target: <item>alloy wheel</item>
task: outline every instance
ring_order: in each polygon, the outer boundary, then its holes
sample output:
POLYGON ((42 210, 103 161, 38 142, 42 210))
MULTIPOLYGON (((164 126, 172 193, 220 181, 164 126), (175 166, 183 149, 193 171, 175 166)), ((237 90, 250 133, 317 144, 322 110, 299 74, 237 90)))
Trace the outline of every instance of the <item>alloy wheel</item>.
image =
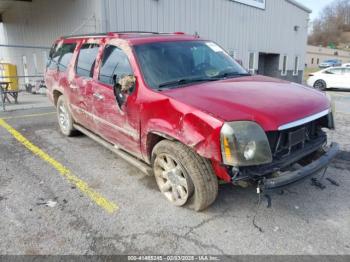
POLYGON ((154 170, 156 181, 160 190, 170 202, 177 206, 181 206, 185 204, 191 194, 191 181, 188 180, 186 172, 179 162, 177 161, 171 156, 168 154, 164 153, 156 156, 154 163, 154 170))
POLYGON ((319 90, 325 90, 326 86, 324 81, 320 80, 319 80, 315 82, 314 87, 315 88, 319 90))
POLYGON ((61 103, 59 106, 59 112, 58 116, 59 120, 59 124, 61 128, 63 131, 67 131, 69 128, 70 123, 69 122, 69 117, 67 109, 64 103, 61 103))

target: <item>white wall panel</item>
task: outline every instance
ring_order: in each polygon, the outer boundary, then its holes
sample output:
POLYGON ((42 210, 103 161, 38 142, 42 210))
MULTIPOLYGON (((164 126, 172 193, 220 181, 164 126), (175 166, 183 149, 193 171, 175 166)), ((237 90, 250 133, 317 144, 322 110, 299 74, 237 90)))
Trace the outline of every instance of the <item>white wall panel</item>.
MULTIPOLYGON (((101 15, 101 2, 94 0, 62 0, 58 1, 52 0, 34 0, 31 2, 15 2, 3 15, 4 25, 3 32, 0 37, 0 43, 4 44, 13 45, 40 46, 51 46, 54 40, 63 35, 70 34, 76 30, 78 30, 74 33, 84 33, 101 31, 101 26, 102 22, 101 15)), ((0 60, 8 61, 17 65, 18 75, 23 75, 24 70, 23 68, 22 57, 26 56, 29 68, 29 75, 33 75, 37 73, 42 74, 44 65, 42 49, 16 48, 0 48, 0 60), (38 70, 36 73, 32 54, 36 55, 38 62, 38 70)))
POLYGON ((288 54, 288 68, 293 69, 293 56, 300 55, 300 69, 304 67, 306 45, 308 18, 308 13, 285 0, 266 0, 266 10, 260 9, 227 0, 105 0, 108 1, 110 22, 109 26, 111 31, 126 30, 144 30, 166 32, 184 31, 191 34, 197 32, 203 37, 214 40, 227 49, 236 50, 239 57, 247 64, 249 51, 273 53, 288 54), (299 31, 294 31, 294 26, 299 26, 299 31))
MULTIPOLYGON (((53 40, 62 35, 70 34, 77 29, 77 33, 83 33, 107 30, 108 31, 143 30, 149 31, 168 32, 182 31, 192 34, 198 32, 202 37, 216 41, 225 48, 236 52, 239 59, 247 66, 250 51, 255 51, 258 58, 258 52, 288 54, 288 68, 293 69, 293 56, 300 55, 300 69, 303 69, 305 60, 308 18, 308 13, 285 0, 266 0, 266 6, 264 10, 228 0, 59 0, 34 0, 27 3, 17 3, 3 14, 6 39, 0 39, 0 43, 50 46, 53 40), (294 32, 294 26, 299 26, 299 30, 294 32)), ((10 58, 21 65, 17 60, 26 54, 29 64, 32 64, 33 51, 42 52, 40 50, 0 48, 0 58, 10 58)), ((32 66, 29 73, 33 73, 32 66)), ((258 66, 258 60, 254 65, 258 66)), ((23 71, 20 67, 18 71, 23 71)))

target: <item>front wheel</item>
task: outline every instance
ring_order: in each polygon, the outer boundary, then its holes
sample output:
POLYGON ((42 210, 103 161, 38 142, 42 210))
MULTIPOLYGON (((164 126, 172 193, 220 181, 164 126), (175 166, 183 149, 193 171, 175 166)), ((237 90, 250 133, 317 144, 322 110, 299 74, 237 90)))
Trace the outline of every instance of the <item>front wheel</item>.
POLYGON ((326 90, 327 86, 326 82, 323 80, 317 80, 314 84, 314 88, 319 90, 322 91, 326 90))
POLYGON ((57 114, 59 126, 62 133, 67 136, 71 136, 74 134, 75 130, 73 126, 73 119, 66 103, 65 99, 63 95, 62 95, 58 98, 57 105, 57 114))
POLYGON ((213 171, 211 164, 208 160, 201 157, 189 148, 178 142, 163 140, 157 144, 153 150, 152 155, 153 168, 156 181, 160 190, 167 199, 176 206, 183 206, 186 204, 196 211, 200 211, 211 205, 216 199, 218 192, 218 181, 216 176, 213 171))

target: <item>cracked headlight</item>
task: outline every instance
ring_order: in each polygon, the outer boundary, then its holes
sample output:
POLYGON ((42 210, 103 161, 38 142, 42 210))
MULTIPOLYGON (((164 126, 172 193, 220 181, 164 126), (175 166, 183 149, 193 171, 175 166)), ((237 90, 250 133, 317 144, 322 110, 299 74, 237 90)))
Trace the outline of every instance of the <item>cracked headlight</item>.
POLYGON ((221 130, 221 146, 222 156, 224 164, 232 166, 247 166, 264 164, 272 162, 272 155, 269 143, 266 135, 263 129, 259 125, 254 122, 248 121, 239 121, 237 122, 225 123, 221 130))

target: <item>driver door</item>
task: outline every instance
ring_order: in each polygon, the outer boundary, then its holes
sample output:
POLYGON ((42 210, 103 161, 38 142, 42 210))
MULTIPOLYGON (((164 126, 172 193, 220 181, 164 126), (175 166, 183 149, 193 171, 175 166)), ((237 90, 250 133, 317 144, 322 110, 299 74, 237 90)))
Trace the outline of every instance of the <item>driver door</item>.
POLYGON ((100 63, 99 74, 95 78, 93 85, 93 112, 97 133, 108 141, 137 156, 141 156, 140 153, 139 113, 138 106, 135 102, 136 98, 136 94, 135 89, 126 94, 126 98, 124 104, 120 106, 117 103, 113 87, 114 86, 113 75, 118 79, 126 75, 133 75, 133 72, 126 54, 122 49, 114 45, 106 45, 103 51, 100 63))

